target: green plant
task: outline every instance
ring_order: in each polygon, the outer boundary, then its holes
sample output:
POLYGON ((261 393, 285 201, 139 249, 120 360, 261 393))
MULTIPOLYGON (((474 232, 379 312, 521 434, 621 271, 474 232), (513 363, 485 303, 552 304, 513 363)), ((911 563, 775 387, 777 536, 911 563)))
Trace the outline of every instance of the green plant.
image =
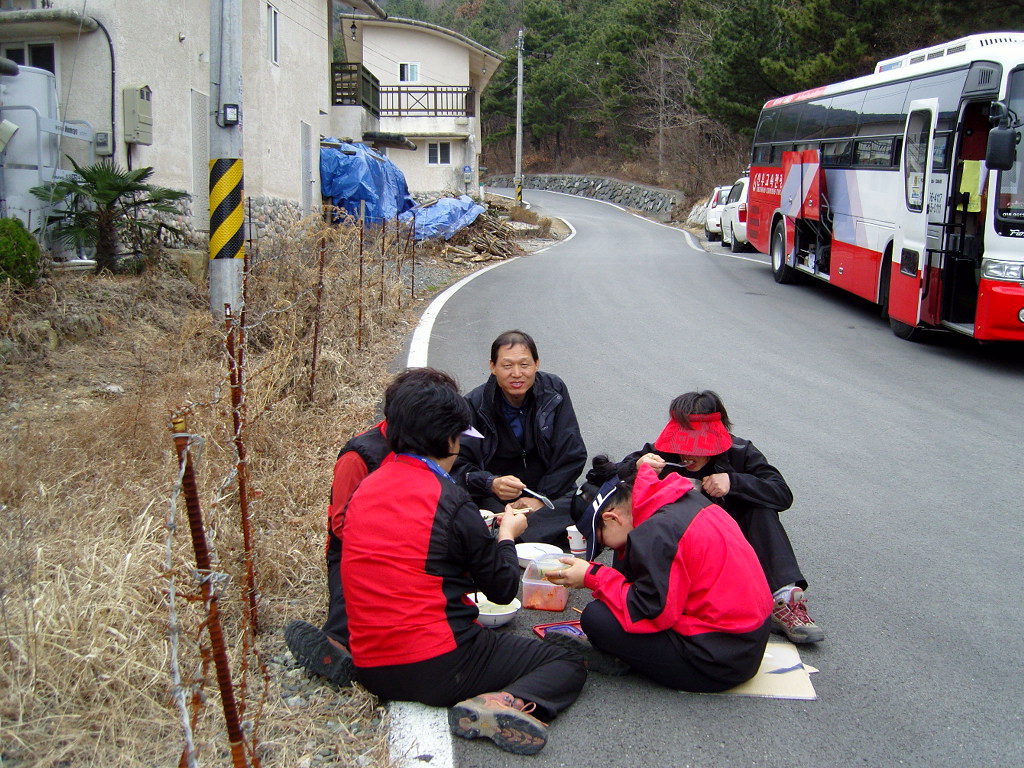
POLYGON ((71 177, 36 187, 30 190, 37 198, 58 206, 48 219, 56 238, 73 246, 95 246, 96 271, 117 271, 119 246, 126 241, 138 247, 146 234, 158 234, 161 228, 180 234, 176 228, 155 219, 152 214, 163 213, 176 214, 181 212, 178 204, 189 197, 187 193, 147 183, 154 171, 151 166, 127 171, 108 159, 86 166, 81 166, 69 157, 75 171, 71 177))
POLYGON ((39 271, 40 252, 38 244, 19 219, 13 218, 2 218, 0 222, 0 276, 6 277, 26 287, 32 286, 38 277, 39 271))

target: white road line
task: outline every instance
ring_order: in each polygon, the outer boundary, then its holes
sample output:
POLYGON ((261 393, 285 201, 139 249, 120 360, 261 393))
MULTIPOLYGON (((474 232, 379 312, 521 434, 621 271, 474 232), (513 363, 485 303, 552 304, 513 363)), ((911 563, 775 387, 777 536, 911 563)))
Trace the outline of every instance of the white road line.
POLYGON ((425 367, 428 363, 429 342, 433 324, 444 305, 458 290, 475 278, 494 268, 513 261, 516 257, 490 265, 468 275, 448 288, 433 300, 423 314, 413 334, 407 359, 407 367, 425 367))

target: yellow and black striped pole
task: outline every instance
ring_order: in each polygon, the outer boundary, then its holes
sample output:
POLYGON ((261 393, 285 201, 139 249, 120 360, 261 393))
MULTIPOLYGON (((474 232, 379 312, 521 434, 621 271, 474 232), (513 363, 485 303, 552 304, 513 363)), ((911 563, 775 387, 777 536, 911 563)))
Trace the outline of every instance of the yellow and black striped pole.
POLYGON ((241 301, 241 278, 244 264, 243 165, 241 158, 218 158, 210 160, 209 197, 210 219, 209 253, 210 259, 210 290, 211 310, 215 316, 223 314, 224 305, 228 304, 238 309, 241 301))

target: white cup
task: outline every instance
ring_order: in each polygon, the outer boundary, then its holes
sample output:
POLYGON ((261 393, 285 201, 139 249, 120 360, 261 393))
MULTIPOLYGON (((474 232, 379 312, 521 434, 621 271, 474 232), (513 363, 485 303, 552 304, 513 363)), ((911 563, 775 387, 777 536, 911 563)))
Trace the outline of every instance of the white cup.
POLYGON ((586 541, 583 535, 578 529, 576 525, 571 525, 566 528, 571 553, 575 556, 584 556, 586 552, 586 541))

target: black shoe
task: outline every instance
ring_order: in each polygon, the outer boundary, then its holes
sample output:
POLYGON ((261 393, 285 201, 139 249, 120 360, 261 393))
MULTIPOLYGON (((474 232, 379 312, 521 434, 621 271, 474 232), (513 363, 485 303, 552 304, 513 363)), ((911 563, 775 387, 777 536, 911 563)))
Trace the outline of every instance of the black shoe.
POLYGON ((335 646, 323 631, 305 621, 297 620, 291 622, 284 630, 285 640, 294 658, 308 670, 325 678, 341 686, 349 686, 353 681, 353 664, 351 655, 335 646))
POLYGON ((587 640, 567 631, 549 630, 544 634, 543 640, 565 649, 573 651, 584 658, 588 670, 598 673, 613 676, 621 676, 627 674, 630 670, 630 666, 620 658, 596 648, 587 640))

